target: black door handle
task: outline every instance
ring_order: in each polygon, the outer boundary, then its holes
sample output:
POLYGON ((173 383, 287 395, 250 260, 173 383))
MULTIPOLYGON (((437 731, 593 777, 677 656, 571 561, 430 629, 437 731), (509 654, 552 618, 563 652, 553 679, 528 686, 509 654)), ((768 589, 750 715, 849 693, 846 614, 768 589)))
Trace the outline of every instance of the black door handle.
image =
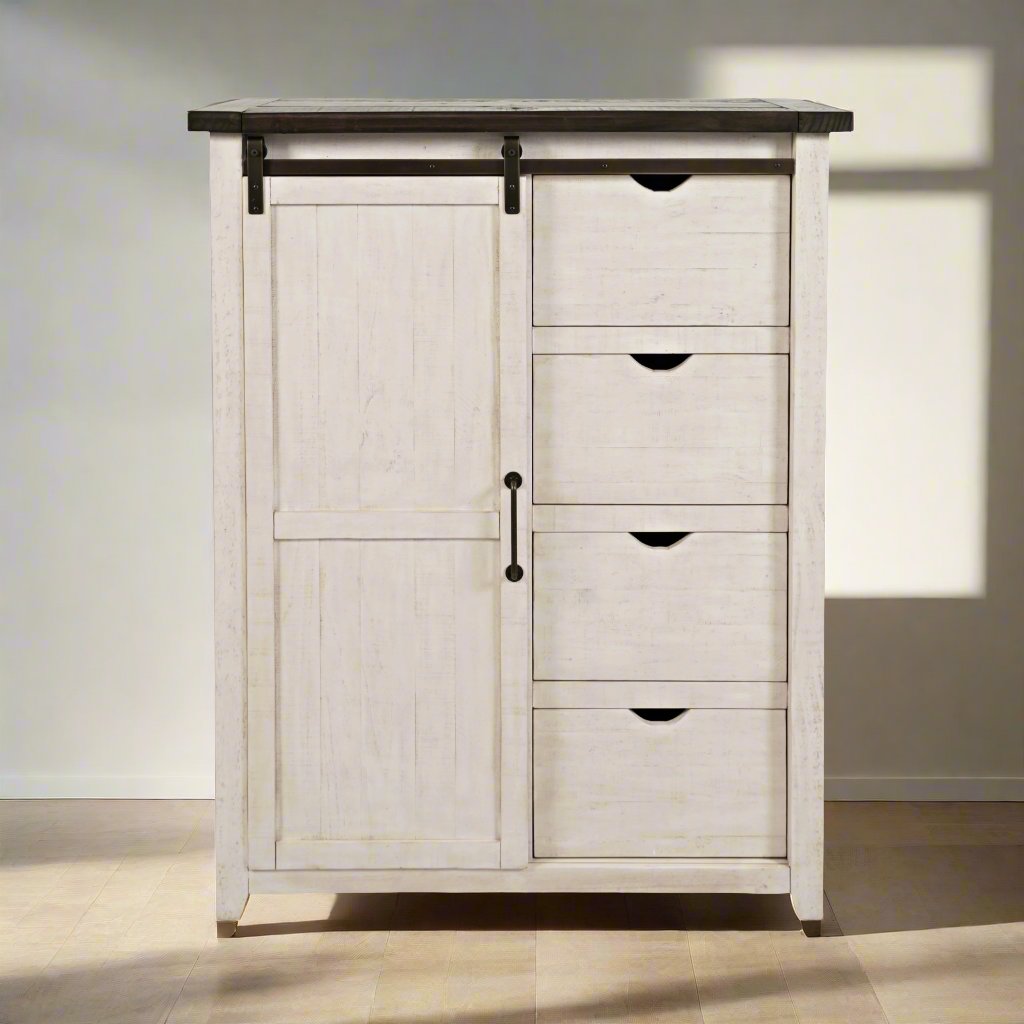
POLYGON ((517 582, 523 578, 524 570, 518 563, 517 552, 517 534, 518 530, 517 517, 517 490, 523 483, 521 475, 514 471, 508 473, 504 478, 504 484, 511 490, 511 525, 511 558, 510 563, 505 570, 505 577, 512 582, 517 582))

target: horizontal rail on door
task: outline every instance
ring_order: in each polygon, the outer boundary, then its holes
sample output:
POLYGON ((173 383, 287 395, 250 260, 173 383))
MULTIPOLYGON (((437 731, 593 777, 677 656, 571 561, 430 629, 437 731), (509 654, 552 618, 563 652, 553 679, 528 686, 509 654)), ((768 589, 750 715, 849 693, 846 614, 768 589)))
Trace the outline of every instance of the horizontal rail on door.
MULTIPOLYGON (((519 171, 523 174, 548 175, 628 174, 684 174, 793 175, 794 159, 736 158, 588 159, 536 159, 522 158, 519 171)), ((502 177, 505 163, 500 159, 292 159, 268 158, 262 162, 264 176, 301 177, 336 176, 487 176, 502 177)), ((247 172, 243 163, 243 175, 247 172)))

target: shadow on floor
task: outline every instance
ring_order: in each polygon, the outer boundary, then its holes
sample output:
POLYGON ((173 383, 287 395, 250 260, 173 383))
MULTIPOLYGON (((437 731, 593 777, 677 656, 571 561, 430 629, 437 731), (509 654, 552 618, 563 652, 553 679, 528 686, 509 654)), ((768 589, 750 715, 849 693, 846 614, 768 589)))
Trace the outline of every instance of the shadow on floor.
MULTIPOLYGON (((275 908, 269 897, 254 897, 234 938, 340 931, 575 931, 680 930, 780 931, 801 929, 787 895, 702 894, 451 894, 410 893, 396 895, 337 895, 327 918, 304 920, 274 920, 275 908)), ((829 915, 825 933, 838 931, 829 915)))
MULTIPOLYGON (((0 1003, 22 1024, 50 1024, 54 1021, 147 1020, 276 1019, 276 1007, 281 1006, 281 1020, 300 1020, 303 1000, 315 992, 316 1020, 333 1020, 323 1008, 337 1005, 337 1021, 348 1020, 356 1007, 370 1011, 381 968, 381 956, 361 956, 350 950, 324 955, 195 960, 196 954, 170 949, 163 952, 123 958, 100 965, 72 965, 47 972, 42 980, 13 975, 0 980, 0 1003)), ((645 979, 645 960, 619 960, 609 971, 606 985, 594 986, 592 976, 584 992, 572 980, 586 965, 550 965, 541 986, 530 964, 524 967, 514 1005, 497 1013, 473 1008, 474 992, 488 992, 490 973, 478 965, 464 977, 448 972, 445 985, 458 993, 442 1015, 447 1024, 491 1024, 495 1021, 533 1021, 537 996, 542 994, 545 1018, 601 1022, 652 1017, 684 1021, 699 1020, 700 1005, 757 1007, 778 997, 778 981, 760 962, 733 963, 725 973, 710 972, 701 978, 699 1002, 693 972, 681 963, 679 972, 645 979), (550 999, 552 982, 560 987, 560 996, 550 999)), ((806 996, 838 996, 848 989, 849 979, 810 957, 786 960, 786 983, 806 996)), ((923 952, 892 967, 890 981, 918 982, 948 977, 951 967, 947 960, 923 952)), ((989 949, 984 957, 958 964, 955 971, 962 982, 972 976, 979 985, 994 971, 1004 971, 1020 958, 1015 948, 989 949)), ((428 959, 402 969, 404 985, 430 991, 440 965, 428 959)), ((373 1017, 382 1024, 408 1024, 439 1019, 406 1000, 402 1008, 373 1017)))

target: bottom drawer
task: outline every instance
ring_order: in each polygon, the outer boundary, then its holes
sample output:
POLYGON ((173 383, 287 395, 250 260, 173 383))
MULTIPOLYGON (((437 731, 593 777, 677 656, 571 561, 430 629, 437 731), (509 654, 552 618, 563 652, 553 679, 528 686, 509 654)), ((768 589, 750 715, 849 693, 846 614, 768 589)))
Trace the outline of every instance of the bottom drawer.
POLYGON ((782 710, 692 709, 664 721, 669 712, 633 711, 626 709, 543 709, 534 711, 534 856, 539 857, 677 857, 700 856, 779 857, 786 855, 786 713, 782 710))

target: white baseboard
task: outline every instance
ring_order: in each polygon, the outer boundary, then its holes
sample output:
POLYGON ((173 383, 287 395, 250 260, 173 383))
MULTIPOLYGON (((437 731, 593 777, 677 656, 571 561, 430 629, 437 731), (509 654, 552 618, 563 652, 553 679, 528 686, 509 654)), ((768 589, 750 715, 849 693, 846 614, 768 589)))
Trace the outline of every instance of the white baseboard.
POLYGON ((214 794, 214 781, 212 776, 205 775, 189 776, 69 776, 47 775, 0 775, 0 799, 212 799, 214 794))
POLYGON ((825 780, 825 799, 839 801, 1024 801, 1024 777, 873 777, 827 776, 825 780))

